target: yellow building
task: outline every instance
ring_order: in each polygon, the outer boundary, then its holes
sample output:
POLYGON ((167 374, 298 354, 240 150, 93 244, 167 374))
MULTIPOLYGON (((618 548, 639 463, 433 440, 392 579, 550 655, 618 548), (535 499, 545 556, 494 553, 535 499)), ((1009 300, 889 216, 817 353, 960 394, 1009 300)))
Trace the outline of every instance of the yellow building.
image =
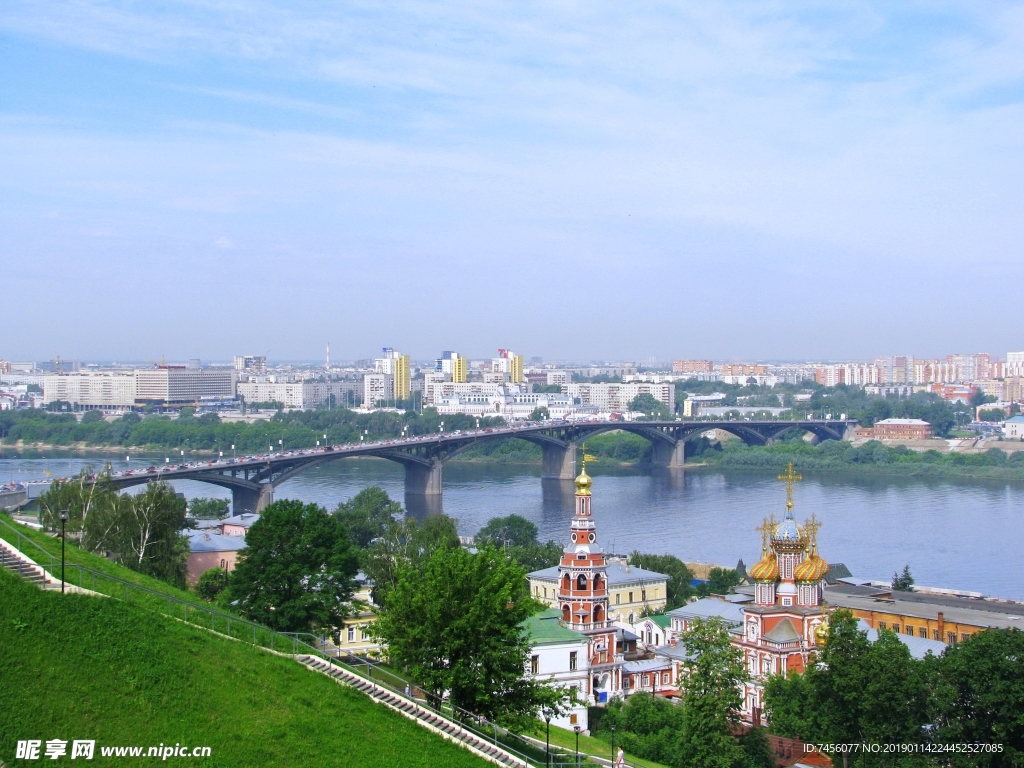
POLYGON ((374 655, 380 652, 381 646, 372 635, 370 626, 376 618, 375 607, 371 595, 372 585, 367 582, 362 582, 357 588, 352 597, 350 615, 344 619, 338 635, 337 646, 343 654, 348 653, 360 655, 374 655))
POLYGON ((394 361, 394 381, 395 397, 400 400, 408 400, 411 396, 411 370, 410 357, 407 355, 398 355, 394 361))
MULTIPOLYGON (((667 575, 612 561, 607 564, 608 594, 608 617, 611 622, 637 623, 644 612, 651 613, 665 608, 667 603, 667 575)), ((558 607, 558 565, 527 574, 531 593, 535 599, 552 607, 558 607)))
POLYGON ((467 358, 456 355, 451 358, 452 378, 452 383, 465 383, 467 380, 467 358))

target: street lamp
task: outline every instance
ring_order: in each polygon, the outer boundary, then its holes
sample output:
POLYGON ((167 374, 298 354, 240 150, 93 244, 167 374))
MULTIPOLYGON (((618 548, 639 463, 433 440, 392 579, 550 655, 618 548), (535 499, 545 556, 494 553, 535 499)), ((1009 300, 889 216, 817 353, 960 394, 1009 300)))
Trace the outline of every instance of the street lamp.
POLYGON ((233 458, 235 458, 235 444, 232 444, 231 446, 233 458))
POLYGON ((544 716, 546 723, 546 744, 545 748, 546 756, 546 766, 550 766, 550 724, 552 713, 550 709, 544 709, 544 716))
POLYGON ((60 510, 61 532, 61 542, 62 546, 61 550, 62 554, 61 567, 61 590, 63 595, 65 591, 65 528, 68 515, 68 510, 60 510))
POLYGON ((615 748, 615 731, 616 729, 614 724, 610 725, 611 735, 611 753, 613 764, 614 764, 616 759, 615 748))
POLYGON ((581 729, 578 724, 573 726, 576 736, 576 762, 577 768, 580 764, 579 753, 579 734, 581 729))

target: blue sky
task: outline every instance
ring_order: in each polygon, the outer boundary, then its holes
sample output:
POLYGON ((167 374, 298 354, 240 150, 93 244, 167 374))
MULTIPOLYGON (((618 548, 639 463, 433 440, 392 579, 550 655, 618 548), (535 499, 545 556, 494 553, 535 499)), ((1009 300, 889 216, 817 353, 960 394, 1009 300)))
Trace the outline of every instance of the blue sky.
POLYGON ((0 16, 0 273, 4 295, 0 358, 224 358, 244 351, 291 359, 320 357, 328 340, 335 358, 366 357, 385 344, 424 358, 451 348, 482 357, 500 345, 547 358, 843 358, 1024 348, 1017 294, 1024 277, 1024 4, 983 2, 421 3, 123 2, 8 2, 0 16))

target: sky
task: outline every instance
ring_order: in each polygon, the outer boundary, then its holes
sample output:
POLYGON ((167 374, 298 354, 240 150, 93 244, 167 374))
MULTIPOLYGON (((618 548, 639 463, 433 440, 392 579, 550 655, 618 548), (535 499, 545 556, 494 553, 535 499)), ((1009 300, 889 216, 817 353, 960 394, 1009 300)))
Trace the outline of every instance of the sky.
POLYGON ((413 2, 356 2, 5 0, 0 28, 0 359, 226 359, 235 354, 267 354, 273 359, 322 359, 328 341, 335 360, 371 357, 384 345, 424 359, 448 349, 488 358, 498 346, 547 359, 844 359, 1024 349, 1019 294, 1024 268, 1024 4, 1011 2, 801 2, 413 2))

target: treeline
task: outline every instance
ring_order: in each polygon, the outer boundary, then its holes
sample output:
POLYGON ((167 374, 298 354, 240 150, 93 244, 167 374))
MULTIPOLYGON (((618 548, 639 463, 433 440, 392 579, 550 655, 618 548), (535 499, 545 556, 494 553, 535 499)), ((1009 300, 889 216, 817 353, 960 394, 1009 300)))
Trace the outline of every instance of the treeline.
POLYGON ((918 477, 962 477, 1004 479, 1024 479, 1024 451, 1009 453, 995 447, 976 454, 956 453, 944 454, 934 450, 918 452, 901 445, 890 447, 878 441, 871 441, 857 447, 848 442, 829 440, 813 446, 803 441, 749 447, 736 440, 729 440, 722 444, 720 450, 706 450, 692 457, 694 462, 705 463, 717 468, 752 469, 770 469, 781 468, 791 461, 808 471, 841 471, 848 472, 869 471, 875 474, 894 474, 918 477))
POLYGON ((67 538, 86 551, 108 557, 131 569, 157 578, 181 588, 185 588, 186 562, 189 552, 188 540, 181 532, 186 526, 186 502, 169 484, 162 482, 150 483, 144 492, 136 495, 119 494, 103 472, 94 483, 84 469, 76 479, 55 481, 39 499, 40 523, 49 531, 64 531, 67 538))
MULTIPOLYGON (((93 447, 116 446, 230 452, 233 444, 237 453, 264 452, 270 447, 290 449, 314 447, 317 443, 341 444, 359 442, 360 437, 370 441, 400 437, 404 433, 411 436, 438 433, 443 421, 445 432, 474 429, 478 420, 466 415, 440 416, 434 409, 427 409, 422 414, 381 412, 358 414, 348 410, 327 410, 278 412, 271 419, 248 423, 223 423, 216 414, 193 415, 187 408, 177 420, 161 415, 141 416, 131 412, 111 422, 96 419, 78 422, 73 414, 50 413, 42 410, 0 411, 0 438, 8 445, 19 441, 60 446, 82 443, 93 447)), ((491 427, 505 424, 501 418, 479 419, 480 427, 491 427)))
POLYGON ((801 674, 770 678, 765 687, 765 708, 774 734, 817 744, 857 744, 880 745, 879 751, 862 750, 832 759, 854 766, 1018 766, 1024 764, 1024 665, 1024 631, 991 629, 977 633, 960 643, 947 646, 940 656, 912 657, 907 646, 890 630, 879 630, 877 642, 871 643, 848 611, 837 611, 831 616, 828 639, 817 662, 801 674), (896 752, 884 752, 885 745, 894 745, 896 752))

